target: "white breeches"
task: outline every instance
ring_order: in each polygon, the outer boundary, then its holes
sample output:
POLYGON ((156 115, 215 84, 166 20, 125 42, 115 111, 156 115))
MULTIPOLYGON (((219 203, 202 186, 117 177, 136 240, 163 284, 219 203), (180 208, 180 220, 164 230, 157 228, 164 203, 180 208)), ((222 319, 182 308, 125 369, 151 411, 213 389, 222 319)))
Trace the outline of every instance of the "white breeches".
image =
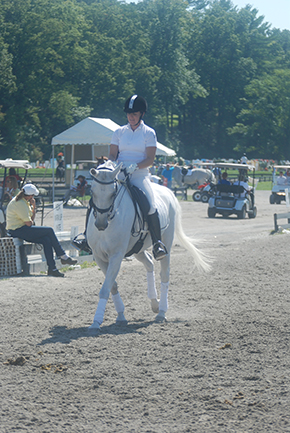
POLYGON ((148 214, 150 215, 156 212, 156 208, 154 194, 152 188, 152 184, 147 169, 139 169, 134 172, 131 176, 130 180, 132 184, 141 189, 145 194, 149 202, 150 208, 148 214))

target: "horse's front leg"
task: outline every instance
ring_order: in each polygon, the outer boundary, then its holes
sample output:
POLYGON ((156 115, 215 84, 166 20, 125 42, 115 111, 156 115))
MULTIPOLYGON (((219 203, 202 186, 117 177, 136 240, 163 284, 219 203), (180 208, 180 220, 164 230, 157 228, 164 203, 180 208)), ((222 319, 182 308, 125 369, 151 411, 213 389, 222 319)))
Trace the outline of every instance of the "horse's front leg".
POLYGON ((125 319, 123 312, 124 314, 124 305, 119 294, 117 290, 117 285, 115 281, 121 266, 123 255, 121 254, 116 254, 110 258, 108 264, 100 259, 101 258, 96 258, 97 263, 105 274, 105 279, 99 294, 99 300, 96 312, 95 313, 93 323, 89 328, 90 330, 99 329, 104 320, 104 316, 107 303, 111 291, 112 289, 112 298, 116 309, 118 314, 120 313, 120 318, 123 323, 125 319))
POLYGON ((115 281, 111 291, 112 300, 114 304, 116 311, 118 315, 116 321, 117 324, 126 324, 128 323, 125 317, 124 313, 125 307, 120 295, 120 294, 118 291, 118 286, 116 282, 115 281))

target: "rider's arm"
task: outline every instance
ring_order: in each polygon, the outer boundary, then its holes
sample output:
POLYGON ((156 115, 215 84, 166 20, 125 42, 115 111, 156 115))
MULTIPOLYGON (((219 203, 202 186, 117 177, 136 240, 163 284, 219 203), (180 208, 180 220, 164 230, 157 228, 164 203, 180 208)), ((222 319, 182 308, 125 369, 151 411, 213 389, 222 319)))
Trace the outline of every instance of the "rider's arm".
POLYGON ((154 162, 156 151, 156 147, 146 147, 146 158, 137 164, 139 169, 150 167, 154 162))
POLYGON ((110 146, 110 151, 108 159, 112 161, 116 161, 117 159, 118 154, 119 150, 119 149, 118 145, 112 144, 110 146))

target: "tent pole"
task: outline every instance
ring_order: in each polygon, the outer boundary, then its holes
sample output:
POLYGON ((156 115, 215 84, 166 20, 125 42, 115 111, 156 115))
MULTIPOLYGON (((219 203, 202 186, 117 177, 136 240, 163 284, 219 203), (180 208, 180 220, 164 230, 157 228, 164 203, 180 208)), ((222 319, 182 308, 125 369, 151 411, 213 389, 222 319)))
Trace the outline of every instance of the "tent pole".
POLYGON ((74 144, 72 144, 71 160, 71 166, 70 181, 70 186, 72 186, 73 182, 73 170, 74 154, 74 144))
POLYGON ((55 175, 54 171, 55 173, 54 166, 54 153, 55 149, 53 145, 52 148, 52 201, 54 204, 55 190, 55 178, 54 173, 55 175))

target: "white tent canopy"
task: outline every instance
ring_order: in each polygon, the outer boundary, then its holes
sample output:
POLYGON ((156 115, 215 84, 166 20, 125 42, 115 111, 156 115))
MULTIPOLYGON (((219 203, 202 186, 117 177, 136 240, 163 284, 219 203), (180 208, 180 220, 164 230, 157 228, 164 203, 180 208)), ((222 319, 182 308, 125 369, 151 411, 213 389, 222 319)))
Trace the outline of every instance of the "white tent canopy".
MULTIPOLYGON (((78 160, 94 160, 98 156, 108 156, 112 133, 120 126, 108 118, 99 118, 87 117, 78 123, 52 138, 53 160, 54 162, 54 146, 59 145, 65 146, 65 154, 66 160, 71 162, 71 169, 78 160)), ((174 156, 177 154, 173 150, 157 142, 157 147, 156 156, 174 156)), ((70 185, 73 181, 73 169, 70 170, 70 185)), ((54 199, 54 166, 53 168, 53 201, 54 199)))
MULTIPOLYGON (((77 145, 106 146, 107 154, 108 156, 108 146, 110 145, 112 133, 120 126, 110 119, 104 118, 98 118, 88 117, 83 120, 72 127, 52 138, 52 146, 59 145, 77 145)), ((158 142, 156 154, 158 156, 174 156, 176 155, 175 151, 165 146, 158 142)), ((101 156, 106 154, 104 152, 98 155, 92 155, 92 160, 96 156, 101 156)), ((100 153, 97 149, 91 149, 96 151, 94 152, 100 153)))

